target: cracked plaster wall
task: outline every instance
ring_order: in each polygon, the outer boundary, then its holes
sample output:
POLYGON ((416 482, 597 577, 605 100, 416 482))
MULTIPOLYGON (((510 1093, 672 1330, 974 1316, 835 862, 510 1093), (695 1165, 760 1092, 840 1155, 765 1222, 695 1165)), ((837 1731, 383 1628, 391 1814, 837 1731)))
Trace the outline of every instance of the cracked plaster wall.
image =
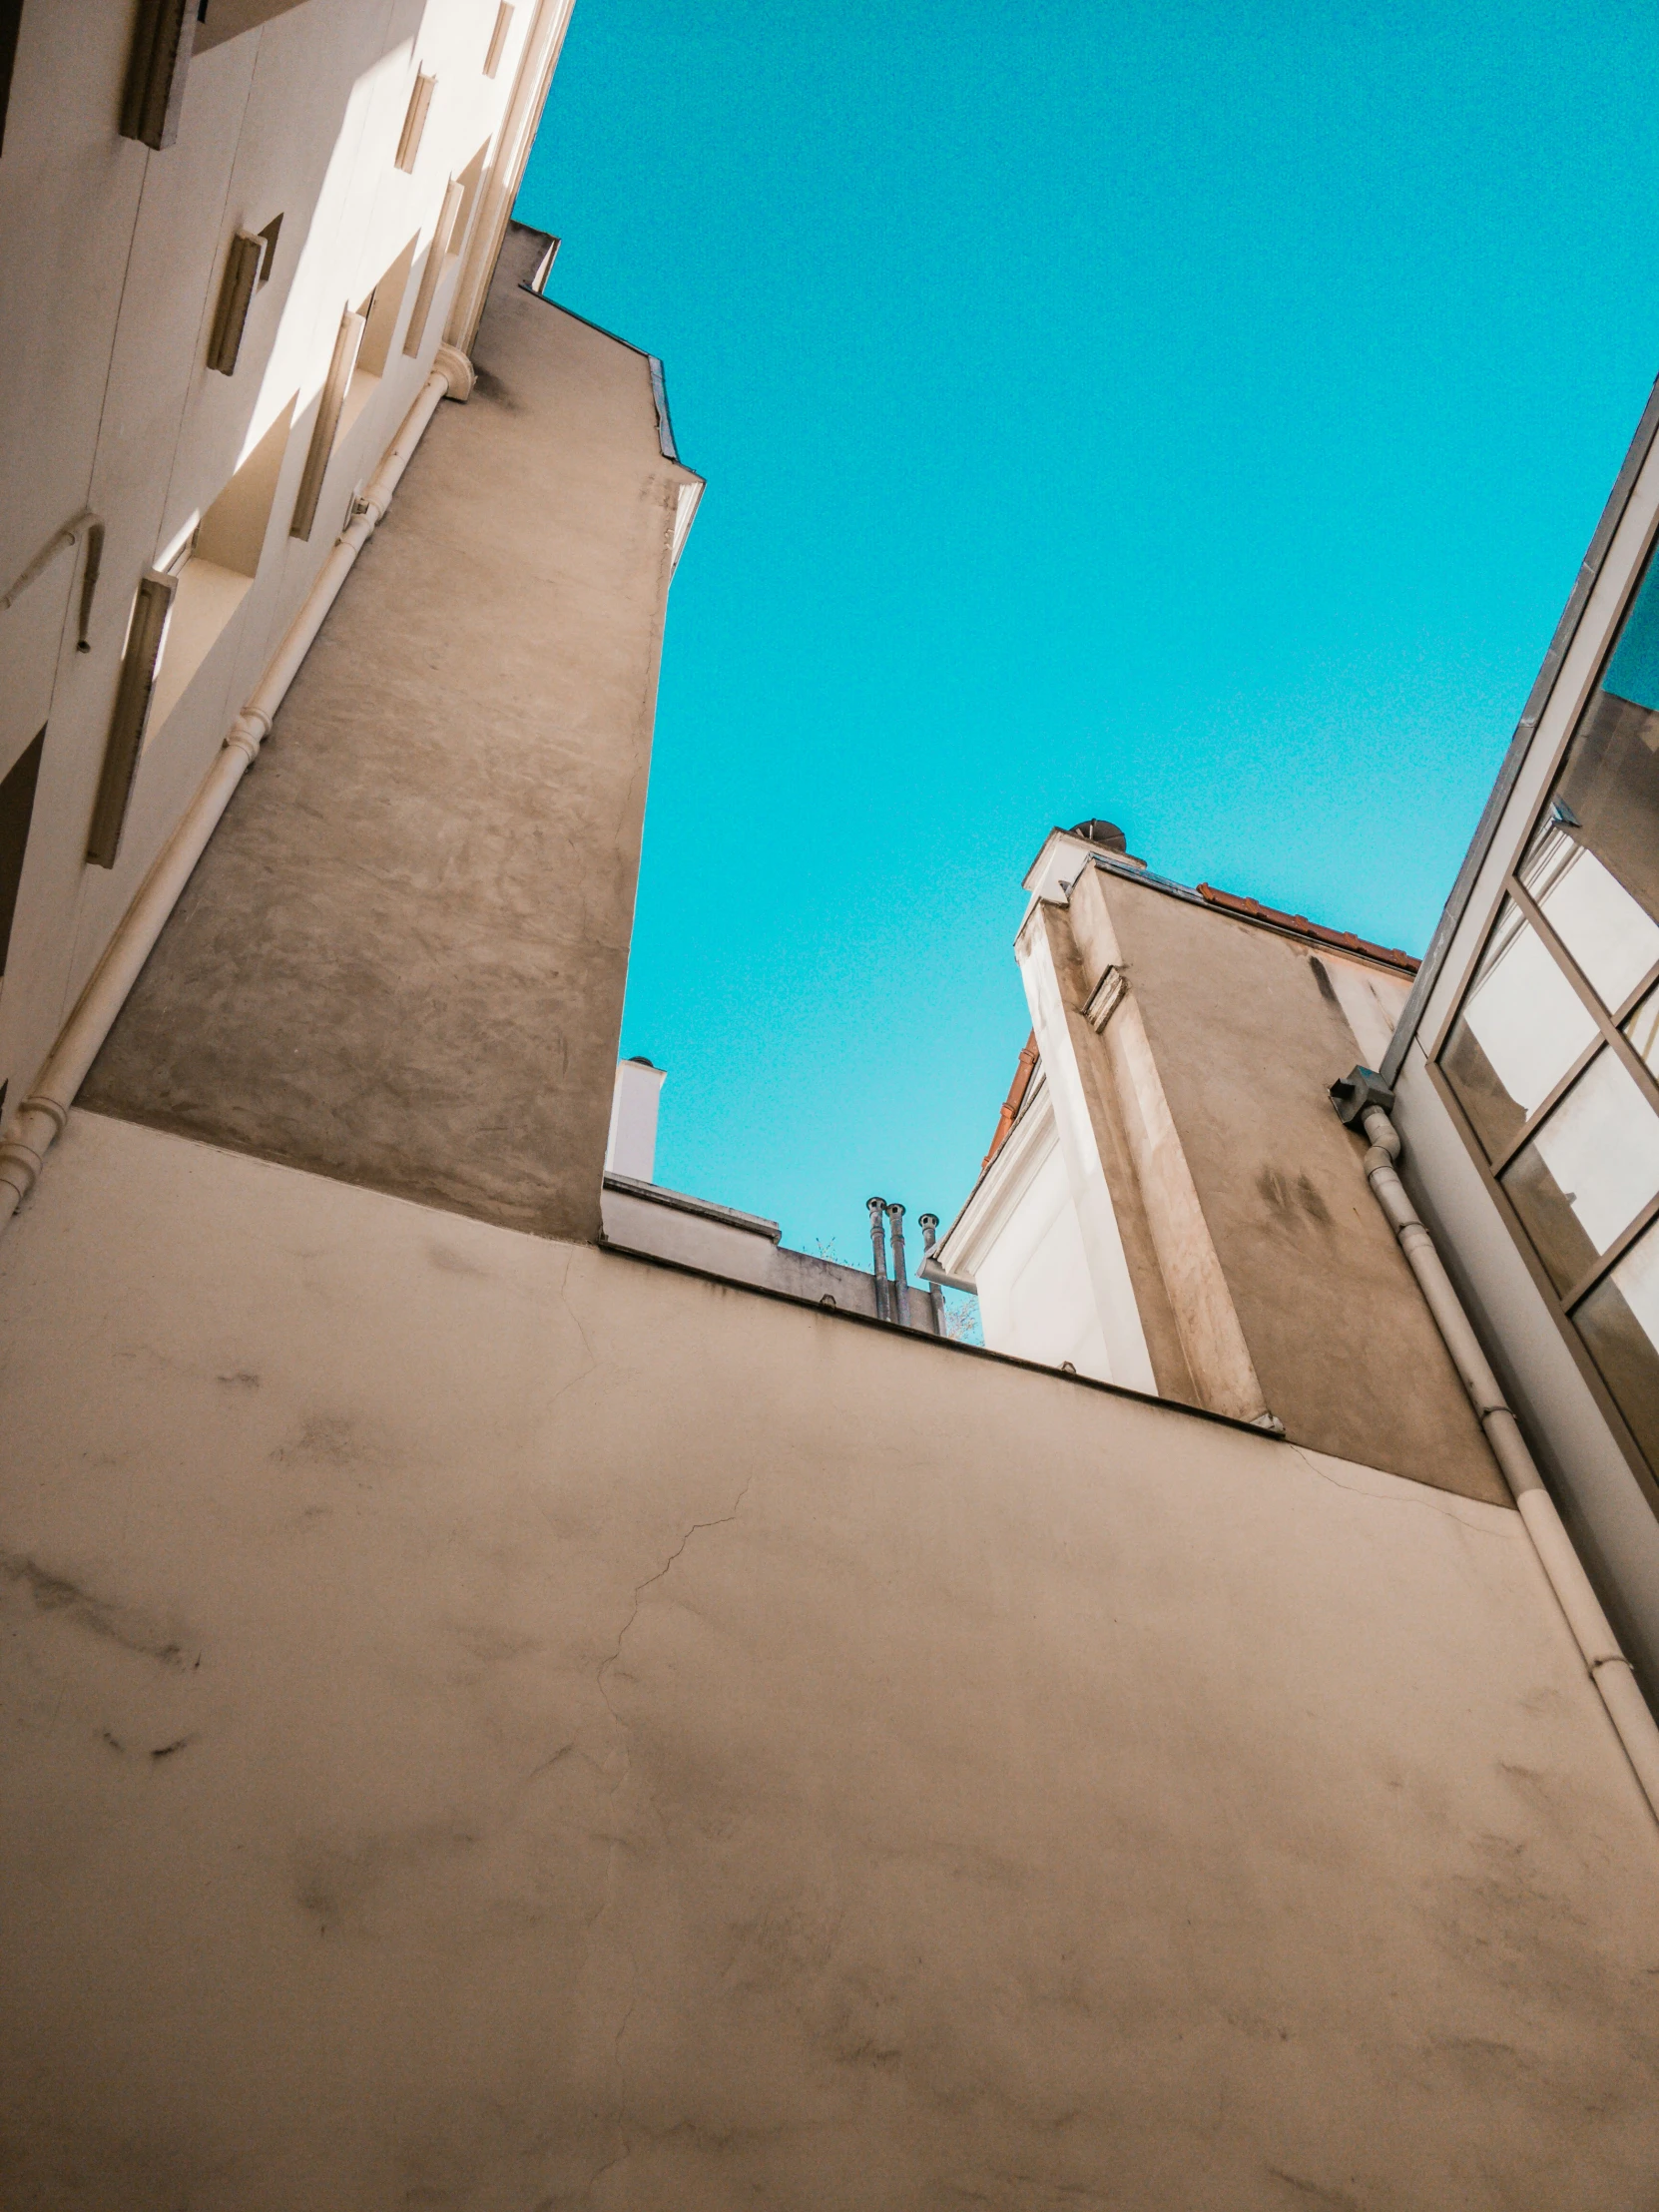
POLYGON ((1511 1513, 1135 1400, 583 1247, 542 1239, 82 1111, 0 1252, 0 1618, 4 1655, 0 2163, 5 2203, 36 2212, 942 2212, 1535 2208, 1638 2212, 1659 2184, 1659 1844, 1511 1513))

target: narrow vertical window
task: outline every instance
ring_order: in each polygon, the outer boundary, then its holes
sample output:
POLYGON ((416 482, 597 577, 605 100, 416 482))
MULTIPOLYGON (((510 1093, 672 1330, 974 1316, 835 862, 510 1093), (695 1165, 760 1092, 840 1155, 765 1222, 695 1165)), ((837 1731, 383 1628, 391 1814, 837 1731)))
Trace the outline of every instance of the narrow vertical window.
POLYGON ((0 783, 0 979, 4 979, 45 735, 43 728, 0 783))
POLYGON ((465 196, 465 188, 459 179, 452 179, 448 184, 406 330, 402 352, 408 356, 418 355, 438 284, 449 257, 457 223, 465 196))
POLYGON ((231 242, 208 351, 208 367, 228 376, 235 372, 249 312, 267 246, 262 236, 238 233, 231 242))
POLYGON ((435 76, 417 73, 393 166, 409 174, 414 171, 436 81, 435 76))
POLYGON ((198 16, 198 0, 140 0, 122 103, 120 133, 161 152, 176 143, 198 16))
POLYGON ((157 670, 145 744, 159 735, 222 637, 231 628, 252 586, 262 559, 290 426, 291 400, 280 412, 195 526, 177 573, 178 587, 168 627, 165 651, 157 670))
POLYGON ((347 308, 342 317, 327 375, 324 381, 290 525, 290 535, 304 540, 309 538, 326 469, 332 451, 346 392, 353 373, 367 318, 347 308))
POLYGON ((483 68, 483 73, 488 80, 496 77, 514 16, 514 7, 503 0, 498 9, 483 68))
POLYGON ((118 684, 116 703, 88 842, 87 858, 94 864, 113 868, 118 854, 149 716, 178 578, 168 573, 149 571, 140 580, 118 684))
POLYGON ((0 0, 0 154, 4 148, 4 133, 22 14, 22 0, 0 0))

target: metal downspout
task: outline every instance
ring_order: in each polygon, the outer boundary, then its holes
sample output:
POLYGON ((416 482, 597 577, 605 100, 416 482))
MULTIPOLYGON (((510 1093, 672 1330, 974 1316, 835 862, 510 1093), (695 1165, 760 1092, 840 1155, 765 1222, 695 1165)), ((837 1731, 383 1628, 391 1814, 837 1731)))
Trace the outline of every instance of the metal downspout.
POLYGON ((1402 1142, 1384 1107, 1392 1097, 1372 1071, 1359 1068, 1332 1089, 1333 1102, 1347 1125, 1360 1125, 1372 1143, 1363 1161, 1367 1179, 1419 1286, 1507 1483, 1540 1562, 1652 1812, 1659 1818, 1659 1729, 1609 1623, 1429 1234, 1417 1216, 1396 1169, 1402 1142))

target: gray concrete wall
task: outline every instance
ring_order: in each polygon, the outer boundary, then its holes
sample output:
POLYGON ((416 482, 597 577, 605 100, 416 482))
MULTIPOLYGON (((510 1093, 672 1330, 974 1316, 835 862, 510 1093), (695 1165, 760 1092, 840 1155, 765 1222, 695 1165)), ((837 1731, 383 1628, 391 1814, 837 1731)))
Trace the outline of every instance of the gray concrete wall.
POLYGON ((257 769, 241 789, 90 1076, 83 1098, 100 1110, 548 1234, 597 1238, 610 1086, 621 1016, 676 496, 688 474, 662 456, 646 356, 517 288, 536 255, 534 234, 511 233, 475 350, 480 382, 467 405, 442 405, 283 705, 257 769))
POLYGON ((1103 896, 1211 1238, 1268 1405, 1295 1440, 1495 1502, 1507 1495, 1444 1347, 1360 1167, 1365 1145, 1339 1124, 1326 1093, 1361 1053, 1334 991, 1323 989, 1308 946, 1212 907, 1172 896, 1127 874, 1090 869, 1086 885, 1103 896))
POLYGON ((1138 2212, 1647 2211, 1659 2182, 1659 1842, 1514 1514, 1090 1385, 79 1112, 0 1253, 0 1598, 4 1676, 0 2088, 6 2203, 39 2212, 868 2212, 1109 2204, 1138 2212))

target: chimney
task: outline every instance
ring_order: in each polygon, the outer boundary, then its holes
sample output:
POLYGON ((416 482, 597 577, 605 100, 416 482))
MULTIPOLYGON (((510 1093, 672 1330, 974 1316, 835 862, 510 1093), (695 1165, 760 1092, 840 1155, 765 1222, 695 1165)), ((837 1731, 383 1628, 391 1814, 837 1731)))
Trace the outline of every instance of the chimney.
POLYGON ((660 1092, 666 1074, 641 1055, 617 1064, 604 1172, 644 1183, 653 1183, 660 1092))
POLYGON ((1022 886, 1039 898, 1061 900, 1089 862, 1091 851, 1099 853, 1115 863, 1144 870, 1147 861, 1127 852, 1125 832, 1117 825, 1100 818, 1090 818, 1068 830, 1052 829, 1022 886))

